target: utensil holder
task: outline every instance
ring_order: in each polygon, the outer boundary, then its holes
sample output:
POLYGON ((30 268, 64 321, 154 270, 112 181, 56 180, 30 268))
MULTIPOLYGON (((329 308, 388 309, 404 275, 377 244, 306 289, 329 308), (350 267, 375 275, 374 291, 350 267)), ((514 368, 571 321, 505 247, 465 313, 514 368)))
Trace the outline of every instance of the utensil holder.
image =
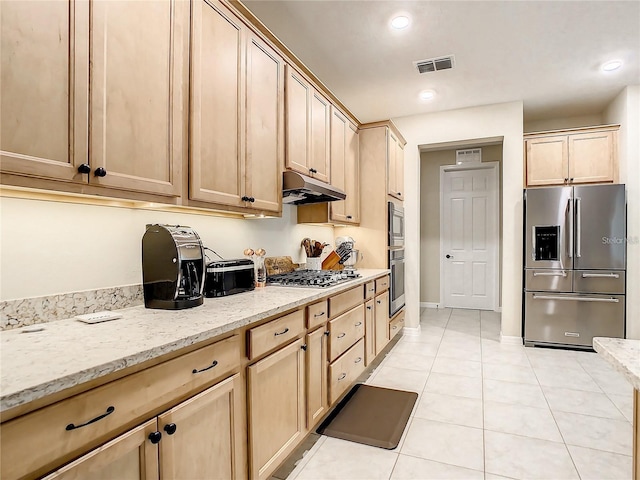
POLYGON ((320 257, 307 257, 306 262, 306 269, 309 270, 321 270, 322 268, 322 262, 320 257))

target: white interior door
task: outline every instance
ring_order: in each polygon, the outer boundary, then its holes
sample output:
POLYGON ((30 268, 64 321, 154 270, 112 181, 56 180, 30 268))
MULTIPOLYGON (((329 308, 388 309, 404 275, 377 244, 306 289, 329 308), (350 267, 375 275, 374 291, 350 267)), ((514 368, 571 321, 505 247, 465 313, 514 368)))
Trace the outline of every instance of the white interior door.
POLYGON ((497 162, 489 162, 476 166, 441 166, 441 300, 445 307, 494 310, 497 305, 496 299, 498 274, 497 261, 499 240, 498 235, 498 177, 497 162))

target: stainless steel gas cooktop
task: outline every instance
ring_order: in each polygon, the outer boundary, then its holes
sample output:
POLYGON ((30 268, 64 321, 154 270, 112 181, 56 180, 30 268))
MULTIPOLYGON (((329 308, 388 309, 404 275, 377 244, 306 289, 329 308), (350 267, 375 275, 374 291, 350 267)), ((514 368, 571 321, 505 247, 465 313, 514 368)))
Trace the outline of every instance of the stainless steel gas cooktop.
POLYGON ((360 277, 360 275, 357 271, 344 269, 339 271, 329 270, 301 270, 285 273, 271 275, 267 277, 267 285, 279 286, 306 287, 322 288, 331 286, 360 277))

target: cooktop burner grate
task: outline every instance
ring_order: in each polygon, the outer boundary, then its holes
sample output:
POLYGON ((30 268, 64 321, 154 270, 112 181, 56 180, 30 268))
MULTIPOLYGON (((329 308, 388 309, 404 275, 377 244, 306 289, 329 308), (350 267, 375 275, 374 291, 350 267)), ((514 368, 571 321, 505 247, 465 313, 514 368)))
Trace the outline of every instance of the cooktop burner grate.
POLYGON ((330 270, 299 270, 294 272, 271 275, 267 277, 267 284, 275 286, 313 287, 327 287, 331 286, 360 277, 360 274, 353 270, 342 270, 338 271, 330 270))

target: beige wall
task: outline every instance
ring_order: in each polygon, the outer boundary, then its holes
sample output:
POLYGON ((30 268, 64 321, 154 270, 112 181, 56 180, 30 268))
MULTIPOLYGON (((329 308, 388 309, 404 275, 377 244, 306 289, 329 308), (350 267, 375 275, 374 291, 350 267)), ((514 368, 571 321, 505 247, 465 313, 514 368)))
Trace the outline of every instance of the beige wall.
POLYGON ((602 114, 594 114, 592 115, 587 115, 538 120, 526 122, 524 125, 524 133, 538 132, 561 129, 574 128, 597 125, 608 123, 602 114))
POLYGON ((626 306, 627 338, 640 339, 640 273, 640 122, 640 85, 626 87, 614 100, 605 111, 604 118, 606 123, 620 124, 619 141, 620 178, 622 183, 626 184, 627 198, 627 236, 629 240, 627 244, 627 289, 626 306))
POLYGON ((503 139, 503 152, 502 173, 505 180, 502 195, 503 212, 502 229, 503 233, 502 270, 502 334, 511 337, 521 337, 522 271, 522 219, 523 137, 523 102, 514 102, 396 118, 392 119, 408 142, 405 148, 405 171, 406 265, 405 269, 406 301, 406 325, 410 328, 419 328, 421 254, 420 249, 420 147, 445 142, 455 142, 498 137, 503 139))
MULTIPOLYGON (((456 162, 455 149, 448 150, 425 151, 420 154, 420 264, 420 302, 423 307, 425 303, 440 304, 440 167, 444 165, 454 165, 456 162)), ((481 146, 483 162, 502 162, 502 145, 481 146)), ((502 198, 502 164, 499 168, 500 176, 499 194, 502 198)), ((502 233, 500 229, 500 245, 499 258, 501 261, 502 251, 502 233)), ((500 202, 500 212, 499 225, 502 226, 502 206, 500 202)), ((470 148, 475 148, 476 145, 471 144, 457 149, 470 148)), ((499 275, 502 268, 498 268, 499 275)))
POLYGON ((141 262, 141 240, 147 223, 179 224, 191 226, 197 231, 205 244, 226 258, 242 258, 244 248, 265 248, 268 256, 291 255, 295 261, 305 261, 299 244, 305 236, 334 244, 333 228, 319 226, 297 225, 296 207, 284 205, 282 218, 268 219, 233 219, 198 215, 160 212, 123 208, 8 198, 0 198, 0 300, 7 300, 142 283, 141 262))

